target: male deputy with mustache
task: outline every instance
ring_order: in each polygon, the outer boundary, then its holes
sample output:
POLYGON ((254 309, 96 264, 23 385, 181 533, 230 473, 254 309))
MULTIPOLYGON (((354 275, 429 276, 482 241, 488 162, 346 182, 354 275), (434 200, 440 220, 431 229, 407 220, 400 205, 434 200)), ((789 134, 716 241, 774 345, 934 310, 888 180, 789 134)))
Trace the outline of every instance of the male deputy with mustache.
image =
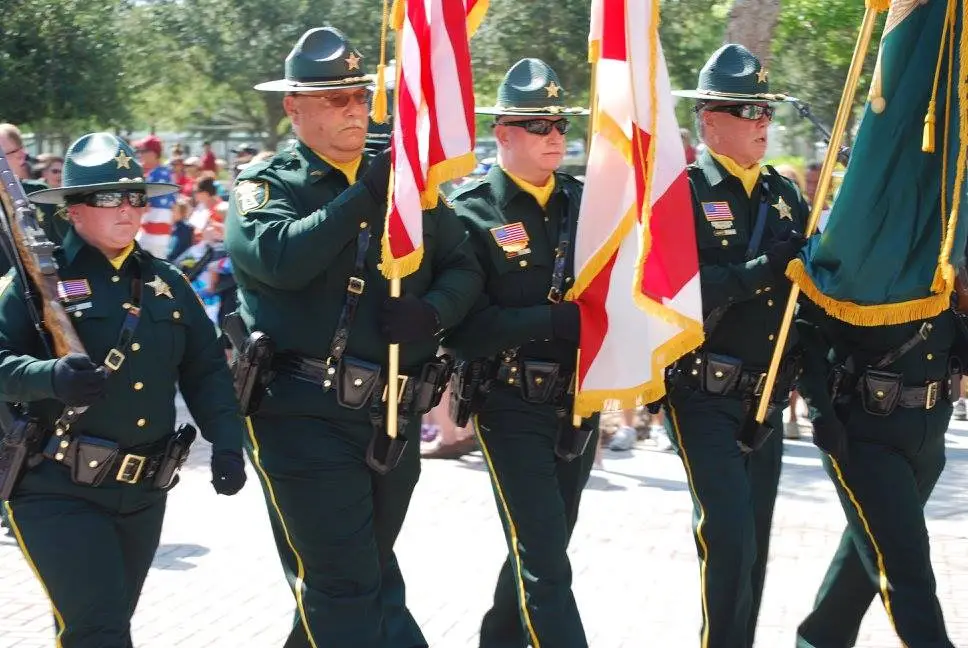
MULTIPOLYGON (((776 103, 788 100, 787 96, 770 93, 766 71, 756 57, 741 45, 727 44, 714 53, 700 72, 698 89, 674 93, 695 100, 699 134, 708 147, 688 169, 699 257, 706 340, 701 348, 679 361, 668 379, 670 436, 685 467, 694 503, 694 532, 700 560, 703 623, 700 648, 747 648, 752 646, 764 579, 773 510, 779 478, 783 439, 779 431, 768 436, 743 434, 751 409, 757 406, 791 284, 784 275, 787 264, 802 247, 808 209, 795 184, 761 162, 766 152, 768 129, 776 103)), ((791 351, 797 340, 791 335, 775 388, 776 405, 767 420, 780 431, 780 416, 797 369, 791 351)))
POLYGON ((277 548, 296 599, 297 615, 286 647, 423 648, 428 646, 405 603, 403 578, 392 550, 420 471, 418 435, 421 415, 436 405, 450 373, 436 355, 442 331, 455 325, 473 305, 484 281, 462 225, 445 202, 423 214, 424 253, 418 269, 402 280, 402 298, 391 298, 379 265, 389 180, 389 154, 363 158, 372 79, 363 73, 362 57, 335 28, 315 28, 303 34, 286 60, 286 79, 260 84, 256 90, 285 92, 283 104, 299 142, 274 157, 244 169, 234 187, 226 229, 226 243, 239 287, 240 313, 249 331, 261 332, 275 342, 272 376, 258 406, 242 403, 249 415, 248 448, 265 492, 277 548), (400 375, 409 377, 400 390, 397 456, 386 448, 384 392, 389 343, 400 343, 400 375), (406 436, 415 441, 400 447, 406 436))

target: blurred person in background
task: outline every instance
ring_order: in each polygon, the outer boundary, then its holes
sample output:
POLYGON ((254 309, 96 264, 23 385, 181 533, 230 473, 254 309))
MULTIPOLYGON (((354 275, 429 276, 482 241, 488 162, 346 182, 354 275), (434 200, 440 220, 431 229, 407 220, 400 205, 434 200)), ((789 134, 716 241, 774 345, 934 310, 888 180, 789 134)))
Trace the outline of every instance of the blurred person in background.
MULTIPOLYGON (((172 229, 172 208, 176 199, 173 193, 150 198, 148 208, 143 218, 140 232, 137 239, 142 248, 158 258, 166 258, 169 248, 169 241, 172 229)), ((161 163, 163 148, 162 142, 156 135, 150 135, 134 143, 138 159, 145 173, 145 182, 174 184, 174 180, 171 168, 161 163)), ((121 160, 122 169, 126 168, 124 160, 121 160)))

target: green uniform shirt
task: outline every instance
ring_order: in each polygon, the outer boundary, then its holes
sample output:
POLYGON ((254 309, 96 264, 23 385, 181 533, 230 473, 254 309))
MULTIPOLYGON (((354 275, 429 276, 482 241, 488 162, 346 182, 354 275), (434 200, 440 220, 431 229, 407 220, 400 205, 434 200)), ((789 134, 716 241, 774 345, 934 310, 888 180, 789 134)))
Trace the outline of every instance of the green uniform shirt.
POLYGON ((573 251, 582 186, 574 177, 555 172, 555 187, 544 210, 533 196, 523 190, 498 166, 493 166, 484 178, 459 189, 452 196, 455 210, 466 226, 486 276, 485 290, 471 315, 447 337, 446 345, 467 358, 491 357, 504 350, 520 347, 519 356, 558 362, 574 368, 577 350, 573 344, 552 340, 551 310, 552 302, 548 299, 562 219, 569 219, 569 245, 562 293, 566 292, 573 280, 573 251), (527 248, 516 250, 521 245, 501 246, 501 227, 522 225, 527 237, 527 248))
MULTIPOLYGON (((796 185, 791 181, 764 168, 762 179, 749 197, 738 178, 729 173, 705 150, 688 170, 693 202, 704 317, 717 307, 727 307, 725 314, 703 346, 705 351, 737 357, 750 367, 763 368, 769 364, 790 288, 788 281, 776 281, 764 254, 775 241, 794 230, 801 233, 805 231, 809 210, 796 185), (763 236, 757 249, 747 259, 747 250, 753 235, 763 189, 763 179, 769 184, 768 208, 763 236)), ((791 330, 787 350, 797 341, 791 330)))
MULTIPOLYGON (((141 254, 142 282, 164 283, 169 289, 161 294, 147 285, 143 286, 140 319, 122 365, 107 380, 106 395, 91 406, 72 427, 73 435, 86 434, 118 442, 123 449, 162 439, 174 431, 176 384, 181 391, 201 434, 219 450, 241 451, 243 429, 223 349, 202 306, 186 280, 171 264, 135 250, 116 271, 100 251, 86 244, 71 227, 57 256, 60 280, 86 280, 90 295, 76 300, 67 306, 79 337, 92 361, 100 364, 117 341, 131 296, 137 264, 134 254, 141 254)), ((20 284, 10 272, 2 279, 4 287, 0 299, 0 399, 10 402, 26 402, 50 426, 65 407, 55 399, 52 377, 53 359, 47 359, 26 308, 20 284)))
MULTIPOLYGON (((275 341, 277 350, 325 359, 328 355, 347 293, 347 282, 354 273, 357 242, 361 221, 369 225, 371 236, 363 274, 365 284, 346 349, 346 355, 385 365, 389 346, 380 331, 378 315, 389 294, 389 284, 380 271, 381 243, 386 212, 384 204, 377 204, 361 182, 350 186, 344 176, 301 143, 269 160, 245 169, 236 182, 226 223, 226 244, 239 287, 240 311, 250 330, 262 331, 275 341)), ((467 233, 445 202, 423 213, 424 257, 419 269, 402 280, 402 294, 416 294, 434 307, 445 330, 461 320, 473 304, 482 286, 481 270, 467 242, 467 233)), ((271 401, 281 394, 282 409, 291 413, 295 407, 319 413, 319 389, 312 384, 270 386, 271 401)), ((422 342, 400 346, 400 370, 406 374, 437 356, 438 341, 432 338, 422 342)), ((364 174, 369 160, 362 161, 358 175, 364 174)))

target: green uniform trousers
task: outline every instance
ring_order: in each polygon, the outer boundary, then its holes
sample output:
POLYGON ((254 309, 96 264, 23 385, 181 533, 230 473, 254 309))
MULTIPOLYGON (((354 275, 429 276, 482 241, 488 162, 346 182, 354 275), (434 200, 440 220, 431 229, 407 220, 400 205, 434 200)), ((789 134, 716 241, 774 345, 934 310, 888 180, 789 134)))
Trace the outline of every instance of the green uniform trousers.
POLYGON ((296 601, 295 623, 284 648, 424 648, 428 645, 406 605, 404 582, 393 552, 420 471, 419 432, 420 416, 408 421, 409 444, 399 465, 384 476, 374 472, 365 463, 366 450, 373 433, 369 421, 360 421, 360 412, 346 410, 346 417, 252 417, 250 423, 247 448, 263 485, 277 548, 296 601))
POLYGON ((780 475, 782 454, 781 412, 779 407, 769 419, 775 431, 759 450, 750 454, 743 454, 736 443, 736 434, 745 419, 742 402, 737 398, 714 396, 684 387, 672 390, 667 421, 671 440, 684 464, 694 505, 693 529, 700 561, 702 608, 701 648, 747 648, 752 647, 765 578, 773 513, 780 475))
MULTIPOLYGON (((51 602, 57 634, 57 645, 62 648, 132 648, 130 622, 159 542, 166 503, 166 493, 136 485, 117 488, 76 487, 92 491, 91 496, 41 493, 18 495, 4 505, 17 540, 29 564, 41 582, 51 602)), ((46 462, 33 470, 65 470, 60 466, 46 462)))
POLYGON ((476 431, 486 461, 510 553, 499 573, 492 607, 483 618, 479 644, 483 648, 586 648, 588 644, 571 587, 573 574, 566 550, 577 519, 582 491, 589 477, 597 444, 597 435, 591 439, 584 454, 568 463, 555 455, 558 421, 554 408, 549 405, 524 403, 517 388, 495 386, 475 423, 476 431))
POLYGON ((861 622, 875 595, 879 593, 896 632, 908 648, 951 648, 937 596, 929 552, 929 542, 923 509, 945 465, 944 435, 949 418, 943 413, 927 425, 924 412, 920 412, 921 424, 898 429, 878 424, 876 417, 858 413, 861 423, 848 425, 850 437, 847 463, 837 466, 825 455, 823 463, 836 488, 849 523, 819 590, 813 611, 798 628, 797 648, 848 648, 855 645, 861 622))

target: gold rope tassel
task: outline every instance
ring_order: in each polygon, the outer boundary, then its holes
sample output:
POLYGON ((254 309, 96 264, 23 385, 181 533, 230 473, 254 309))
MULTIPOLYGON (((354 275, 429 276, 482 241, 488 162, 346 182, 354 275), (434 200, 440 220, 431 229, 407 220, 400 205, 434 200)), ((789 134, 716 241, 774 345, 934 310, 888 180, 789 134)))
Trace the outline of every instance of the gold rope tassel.
POLYGON ((382 24, 381 28, 380 45, 380 60, 377 69, 376 87, 373 98, 373 103, 371 116, 374 122, 381 124, 385 123, 388 115, 387 108, 387 93, 385 79, 387 34, 390 15, 389 0, 383 0, 382 24))
MULTIPOLYGON (((922 143, 922 153, 935 153, 936 100, 942 65, 945 58, 945 53, 947 37, 953 18, 952 9, 954 4, 949 1, 949 6, 946 14, 940 41, 940 46, 933 81, 931 99, 925 116, 922 143)), ((943 178, 943 184, 947 179, 943 178)))
POLYGON ((887 11, 890 7, 891 0, 866 0, 866 7, 873 10, 878 12, 882 12, 887 11))

